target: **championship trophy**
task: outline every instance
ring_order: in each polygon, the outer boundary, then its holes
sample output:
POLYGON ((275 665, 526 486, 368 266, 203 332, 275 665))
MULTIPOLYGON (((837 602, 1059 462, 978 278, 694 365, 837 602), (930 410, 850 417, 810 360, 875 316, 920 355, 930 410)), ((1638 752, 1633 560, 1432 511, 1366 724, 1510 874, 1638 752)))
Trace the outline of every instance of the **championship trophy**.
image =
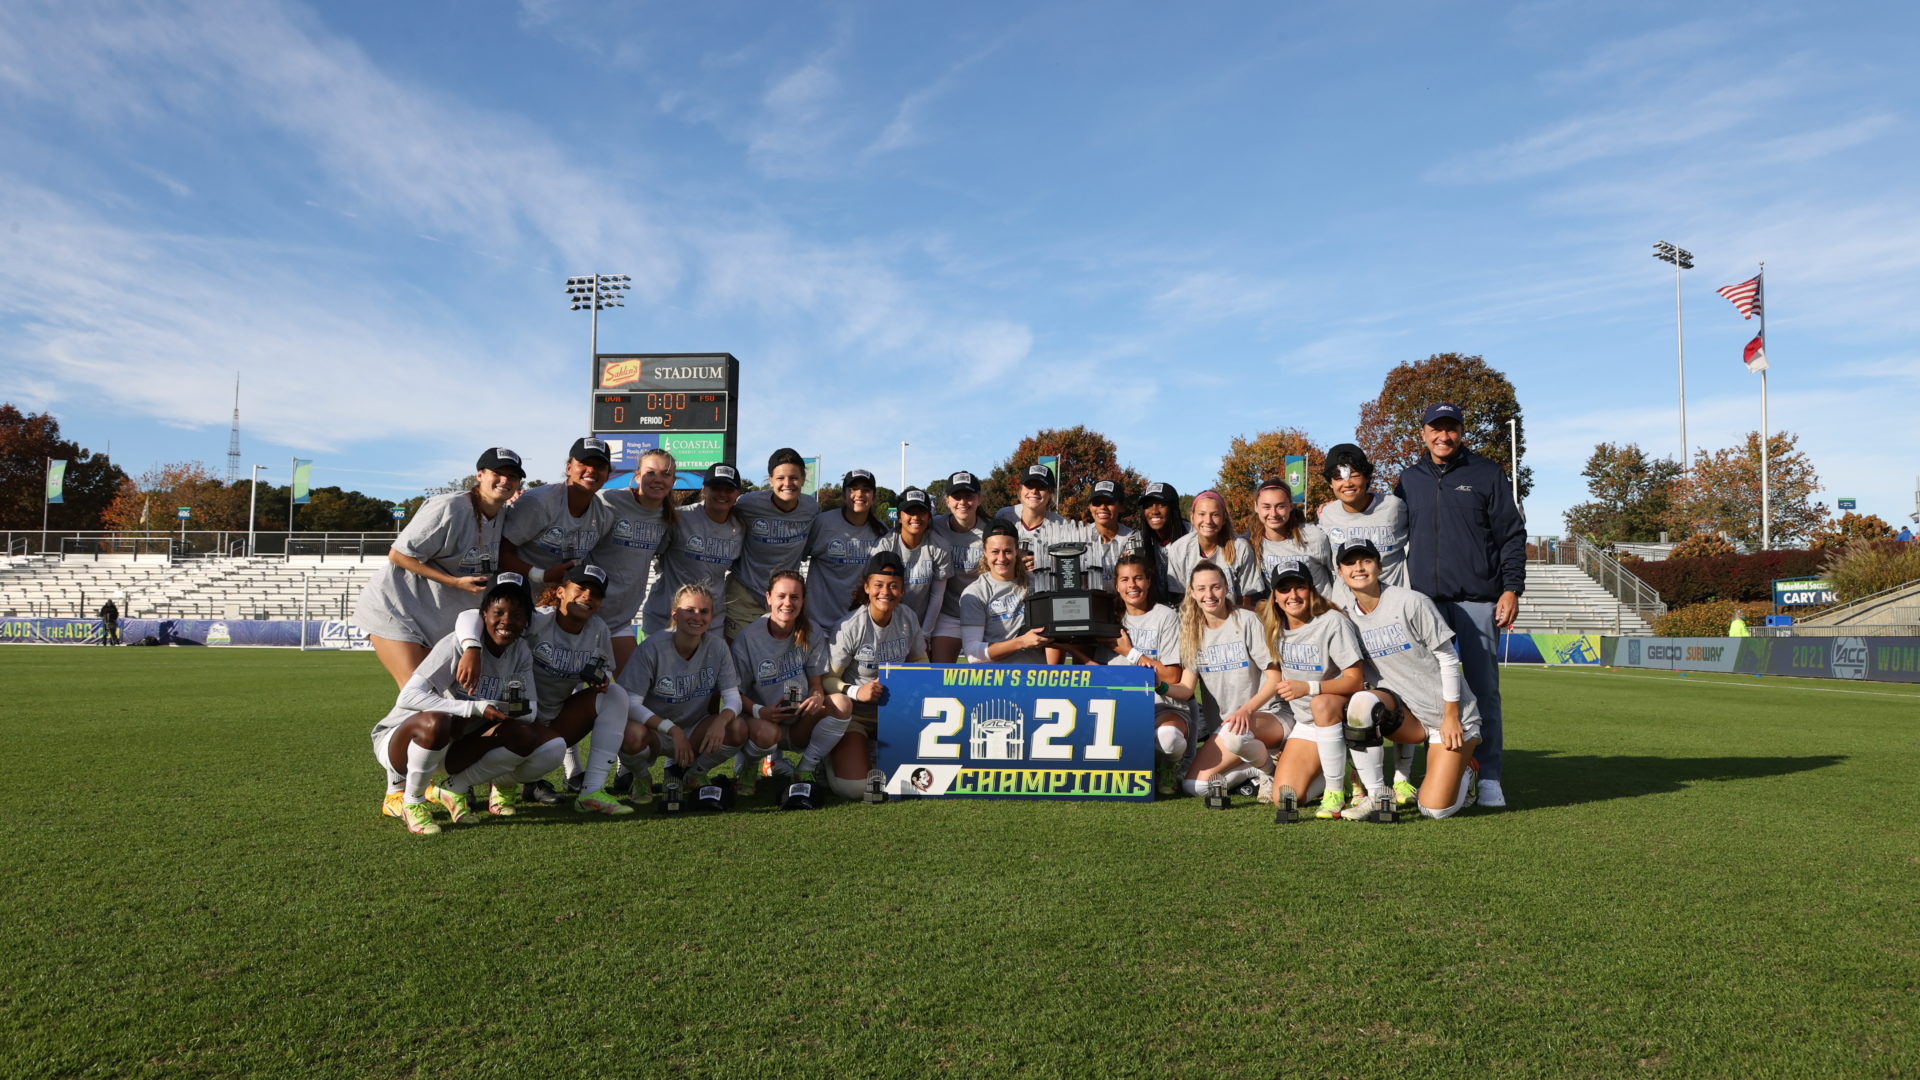
POLYGON ((1205 800, 1205 807, 1210 810, 1223 810, 1230 809, 1232 804, 1230 796, 1223 781, 1217 778, 1207 781, 1205 800))
POLYGON ((531 703, 526 696, 523 683, 518 679, 513 679, 507 683, 504 696, 500 703, 501 709, 509 718, 518 719, 525 717, 531 712, 531 703))
POLYGON ((1083 559, 1088 549, 1084 543, 1063 543, 1049 546, 1047 552, 1054 562, 1055 589, 1031 596, 1026 602, 1026 620, 1029 627, 1043 628, 1050 639, 1071 643, 1091 644, 1116 638, 1123 632, 1116 611, 1115 597, 1110 593, 1086 589, 1083 559))

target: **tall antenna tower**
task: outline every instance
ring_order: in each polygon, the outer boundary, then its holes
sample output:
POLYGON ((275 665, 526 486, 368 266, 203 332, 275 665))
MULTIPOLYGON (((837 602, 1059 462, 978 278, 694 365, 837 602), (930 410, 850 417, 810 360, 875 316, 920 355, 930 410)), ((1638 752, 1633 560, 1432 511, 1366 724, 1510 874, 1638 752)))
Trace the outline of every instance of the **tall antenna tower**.
POLYGON ((228 452, 226 484, 230 487, 237 484, 241 468, 240 426, 240 411, 239 407, 240 381, 239 374, 236 372, 234 405, 228 452))

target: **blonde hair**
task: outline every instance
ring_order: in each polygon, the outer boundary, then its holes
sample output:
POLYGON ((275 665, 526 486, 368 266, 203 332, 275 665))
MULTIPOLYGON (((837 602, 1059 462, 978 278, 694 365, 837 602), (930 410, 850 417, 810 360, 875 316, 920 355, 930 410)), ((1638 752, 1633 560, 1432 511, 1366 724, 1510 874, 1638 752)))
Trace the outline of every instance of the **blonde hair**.
MULTIPOLYGON (((677 473, 677 460, 671 452, 657 447, 646 450, 641 454, 636 465, 635 475, 637 476, 639 469, 648 459, 657 457, 665 459, 670 473, 677 473)), ((670 529, 676 525, 676 513, 673 502, 673 493, 671 487, 667 495, 662 500, 662 520, 670 529)))
POLYGON ((783 569, 772 572, 768 579, 767 593, 770 594, 775 583, 782 580, 790 580, 800 587, 801 593, 800 617, 791 636, 794 643, 804 653, 808 647, 808 630, 809 622, 805 614, 804 577, 795 570, 783 569))
POLYGON ((706 585, 698 583, 688 583, 679 587, 673 595, 669 617, 673 630, 679 630, 675 616, 680 606, 682 600, 690 596, 697 596, 708 600, 711 611, 715 609, 715 600, 712 592, 706 585))
MULTIPOLYGON (((1221 528, 1225 538, 1217 544, 1217 553, 1222 556, 1219 561, 1229 566, 1235 564, 1235 544, 1236 536, 1233 525, 1224 497, 1215 491, 1207 490, 1195 495, 1193 501, 1194 506, 1202 499, 1212 499, 1219 503, 1221 528)), ((1196 549, 1205 542, 1205 538, 1201 536, 1199 528, 1195 524, 1191 529, 1196 537, 1196 549)))
POLYGON ((1220 575, 1224 583, 1229 580, 1222 567, 1210 560, 1201 560, 1190 573, 1187 581, 1188 589, 1182 600, 1179 612, 1179 633, 1180 663, 1192 670, 1197 665, 1200 642, 1206 628, 1205 612, 1201 609, 1192 587, 1194 579, 1202 572, 1210 572, 1220 575))
MULTIPOLYGON (((1265 631, 1270 650, 1278 661, 1281 655, 1281 645, 1285 638, 1286 630, 1285 614, 1281 609, 1275 592, 1270 589, 1267 598, 1259 604, 1257 610, 1265 631)), ((1335 607, 1308 581, 1309 597, 1306 622, 1310 623, 1335 607)))

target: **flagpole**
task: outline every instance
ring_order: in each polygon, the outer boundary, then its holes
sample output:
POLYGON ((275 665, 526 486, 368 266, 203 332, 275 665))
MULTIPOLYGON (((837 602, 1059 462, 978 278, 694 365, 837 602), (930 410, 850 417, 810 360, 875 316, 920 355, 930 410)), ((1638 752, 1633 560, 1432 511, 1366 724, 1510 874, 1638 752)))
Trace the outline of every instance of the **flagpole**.
MULTIPOLYGON (((1760 446, 1762 551, 1770 550, 1770 508, 1769 453, 1770 431, 1768 412, 1768 391, 1767 378, 1769 364, 1761 370, 1761 404, 1762 420, 1760 446)), ((1764 299, 1764 261, 1761 261, 1756 292, 1759 312, 1762 355, 1766 356, 1765 322, 1766 306, 1764 299)))
MULTIPOLYGON (((50 502, 46 488, 46 478, 43 473, 43 515, 42 538, 42 554, 46 553, 47 547, 48 515, 50 507, 50 502)), ((47 474, 50 474, 53 459, 47 458, 46 463, 47 474)))
POLYGON ((283 556, 290 557, 293 527, 294 505, 294 494, 296 485, 298 462, 298 457, 291 457, 289 489, 289 510, 287 535, 283 545, 283 556))

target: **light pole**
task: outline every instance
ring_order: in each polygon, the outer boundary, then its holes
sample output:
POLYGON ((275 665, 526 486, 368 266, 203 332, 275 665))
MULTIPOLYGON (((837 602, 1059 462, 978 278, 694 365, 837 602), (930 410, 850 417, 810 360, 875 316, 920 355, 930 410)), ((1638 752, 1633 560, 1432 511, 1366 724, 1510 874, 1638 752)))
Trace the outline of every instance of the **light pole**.
POLYGON ((1676 320, 1676 341, 1679 394, 1680 461, 1684 474, 1690 471, 1690 450, 1686 435, 1684 345, 1681 288, 1681 271, 1694 266, 1692 253, 1662 240, 1654 244, 1654 257, 1673 264, 1675 268, 1676 320))
POLYGON ((908 485, 907 451, 910 444, 906 441, 901 441, 901 464, 900 473, 901 477, 899 491, 905 491, 908 485))
POLYGON ((1510 417, 1508 423, 1510 434, 1510 467, 1512 494, 1517 509, 1519 505, 1520 499, 1518 488, 1518 472, 1520 465, 1517 444, 1517 418, 1510 417))
POLYGON ((590 274, 566 279, 566 289, 571 305, 570 310, 589 310, 591 314, 590 325, 590 371, 597 360, 597 318, 599 310, 624 306, 623 293, 631 288, 626 275, 590 274))
POLYGON ((258 472, 271 467, 263 465, 252 465, 251 469, 249 517, 249 532, 247 550, 248 557, 252 558, 256 554, 255 541, 255 528, 257 504, 257 494, 258 472))

